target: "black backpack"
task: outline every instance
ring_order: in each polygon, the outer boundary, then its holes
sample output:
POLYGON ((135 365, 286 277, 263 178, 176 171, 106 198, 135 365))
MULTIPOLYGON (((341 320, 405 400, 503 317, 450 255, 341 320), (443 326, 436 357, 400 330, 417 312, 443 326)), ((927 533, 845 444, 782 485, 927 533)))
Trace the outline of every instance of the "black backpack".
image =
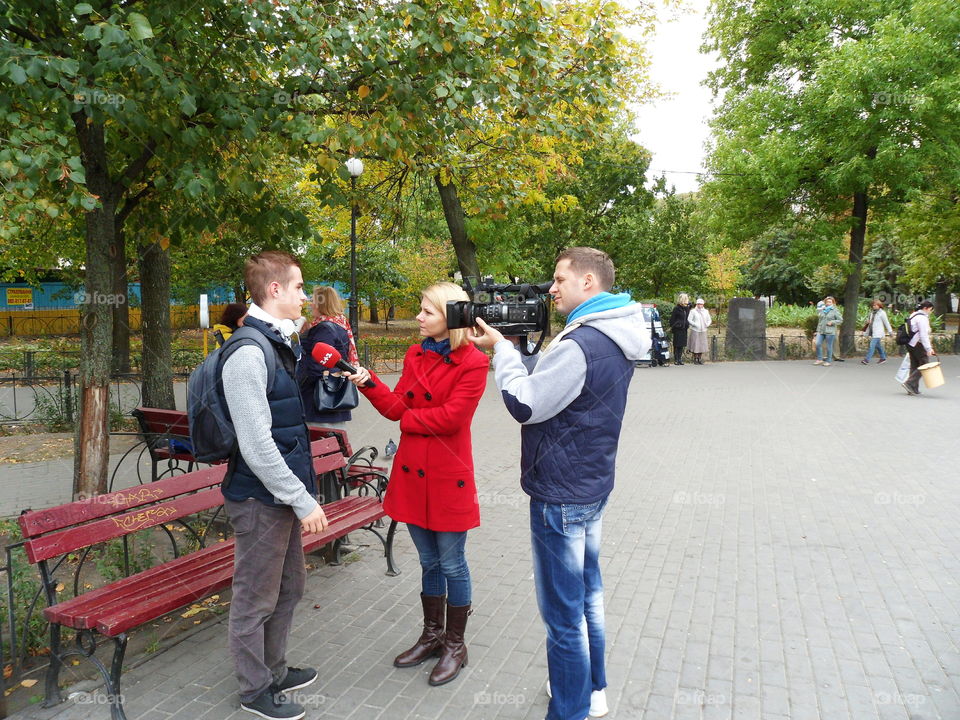
POLYGON ((911 328, 910 321, 914 315, 910 315, 897 330, 896 339, 897 346, 898 345, 904 346, 909 344, 913 336, 914 332, 911 328))
POLYGON ((189 377, 187 392, 187 411, 190 435, 194 456, 199 462, 214 463, 229 459, 237 450, 237 439, 222 388, 222 366, 233 352, 245 345, 257 345, 263 350, 267 371, 267 393, 271 391, 276 373, 277 361, 276 349, 269 339, 255 328, 239 327, 222 346, 211 352, 189 377))

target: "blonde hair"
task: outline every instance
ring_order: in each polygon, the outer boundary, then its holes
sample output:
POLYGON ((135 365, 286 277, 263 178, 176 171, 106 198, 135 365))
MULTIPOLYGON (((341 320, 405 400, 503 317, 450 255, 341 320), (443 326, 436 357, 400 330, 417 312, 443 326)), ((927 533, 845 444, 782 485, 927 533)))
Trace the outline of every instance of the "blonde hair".
POLYGON ((678 295, 677 303, 681 305, 689 305, 689 295, 686 293, 682 293, 678 295))
MULTIPOLYGON (((421 295, 446 317, 448 312, 446 306, 448 301, 468 301, 469 297, 460 286, 450 282, 441 282, 432 285, 423 290, 421 295)), ((449 330, 451 351, 467 343, 468 328, 449 330)))
POLYGON ((314 319, 321 316, 339 316, 344 314, 344 303, 334 287, 319 285, 313 288, 311 311, 314 319))

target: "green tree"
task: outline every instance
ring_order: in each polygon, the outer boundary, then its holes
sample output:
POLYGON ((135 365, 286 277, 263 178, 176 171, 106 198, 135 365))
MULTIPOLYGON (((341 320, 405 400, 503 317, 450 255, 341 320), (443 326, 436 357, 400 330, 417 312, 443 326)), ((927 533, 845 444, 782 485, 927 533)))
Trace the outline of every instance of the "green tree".
MULTIPOLYGON (((706 48, 718 52, 723 63, 710 79, 719 101, 708 167, 717 174, 704 190, 715 210, 714 224, 726 237, 741 243, 780 223, 792 224, 798 215, 826 238, 850 233, 844 304, 855 308, 859 297, 868 212, 876 219, 896 210, 910 191, 926 185, 925 168, 955 164, 960 151, 960 61, 955 44, 960 31, 960 14, 949 0, 883 0, 855 5, 837 0, 819 0, 792 5, 721 0, 713 3, 706 48)), ((842 347, 849 352, 856 328, 854 318, 842 325, 842 347)))

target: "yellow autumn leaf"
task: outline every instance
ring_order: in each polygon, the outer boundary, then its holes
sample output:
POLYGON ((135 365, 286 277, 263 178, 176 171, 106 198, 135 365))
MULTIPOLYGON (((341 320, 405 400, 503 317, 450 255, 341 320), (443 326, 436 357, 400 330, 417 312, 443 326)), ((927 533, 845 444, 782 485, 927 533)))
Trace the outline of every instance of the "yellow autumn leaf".
POLYGON ((358 89, 358 96, 362 99, 366 98, 370 93, 370 88, 365 85, 361 85, 358 89))
POLYGON ((65 589, 63 588, 65 587, 63 583, 58 583, 56 587, 56 592, 61 592, 65 589))
POLYGON ((453 51, 453 45, 448 41, 444 41, 442 45, 444 49, 447 53, 449 53, 453 51))
POLYGON ((409 27, 411 25, 412 21, 412 17, 410 15, 406 15, 404 19, 403 23, 405 27, 409 27))
POLYGON ((160 240, 159 244, 162 250, 166 251, 169 247, 170 241, 168 237, 164 237, 160 240))
POLYGON ((503 63, 509 67, 515 67, 517 66, 517 62, 515 59, 511 58, 506 58, 503 63))
POLYGON ((28 688, 32 687, 38 683, 37 679, 26 679, 21 682, 22 687, 28 688))
POLYGON ((183 618, 188 618, 192 617, 205 609, 198 605, 194 605, 189 609, 180 615, 183 618))

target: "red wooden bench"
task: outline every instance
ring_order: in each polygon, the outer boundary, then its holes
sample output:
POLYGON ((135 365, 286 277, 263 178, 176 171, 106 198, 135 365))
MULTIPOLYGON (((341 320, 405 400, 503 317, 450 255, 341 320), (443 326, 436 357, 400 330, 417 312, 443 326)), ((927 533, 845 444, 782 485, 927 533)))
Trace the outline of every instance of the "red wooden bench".
POLYGON ((332 437, 336 438, 345 457, 348 458, 345 473, 348 480, 355 486, 367 481, 375 481, 379 478, 389 476, 389 469, 385 467, 372 465, 378 456, 378 450, 373 446, 365 446, 355 452, 350 443, 346 430, 307 423, 311 440, 332 437))
MULTIPOLYGON (((200 548, 181 555, 174 539, 174 559, 84 593, 79 580, 80 566, 74 571, 74 598, 59 601, 57 572, 69 554, 80 554, 81 561, 92 546, 147 529, 185 522, 195 514, 220 508, 223 502, 220 487, 227 466, 218 465, 45 510, 27 511, 19 517, 27 558, 38 566, 48 606, 42 612, 50 624, 51 658, 46 680, 44 708, 62 701, 58 676, 68 656, 89 657, 104 678, 114 720, 125 720, 120 689, 120 681, 128 631, 223 589, 231 584, 234 564, 233 538, 203 547, 204 534, 191 531, 200 548), (98 634, 110 639, 115 646, 109 671, 95 655, 98 634), (61 627, 77 630, 76 649, 64 650, 61 644, 61 627)), ((372 531, 382 543, 389 576, 397 574, 391 553, 397 524, 393 520, 385 537, 374 527, 383 517, 381 484, 365 482, 357 492, 323 505, 330 526, 323 532, 303 535, 304 550, 310 553, 360 528, 372 531)), ((310 443, 317 474, 336 473, 346 485, 343 471, 347 462, 335 438, 326 438, 310 443)))
POLYGON ((187 472, 192 471, 197 461, 193 455, 187 415, 184 411, 145 407, 141 406, 134 409, 131 414, 138 422, 142 438, 150 455, 151 465, 151 483, 167 475, 178 473, 179 461, 187 462, 187 472), (161 463, 167 463, 167 469, 160 473, 159 468, 161 463))

